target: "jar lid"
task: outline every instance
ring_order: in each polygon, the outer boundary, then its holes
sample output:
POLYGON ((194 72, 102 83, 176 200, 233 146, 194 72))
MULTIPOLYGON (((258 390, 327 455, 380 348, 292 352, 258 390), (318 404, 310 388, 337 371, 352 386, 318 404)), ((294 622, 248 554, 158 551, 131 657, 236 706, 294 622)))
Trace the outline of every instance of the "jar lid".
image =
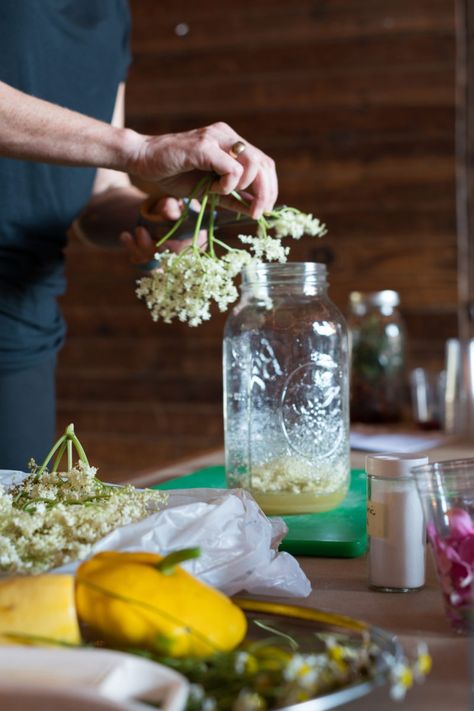
POLYGON ((393 290, 380 290, 382 291, 370 292, 364 292, 354 291, 350 293, 349 298, 350 303, 353 307, 362 306, 392 307, 393 308, 400 304, 400 297, 398 292, 393 290))
POLYGON ((380 454, 374 454, 366 456, 366 471, 369 476, 378 476, 398 478, 406 478, 411 476, 410 468, 427 464, 429 460, 428 456, 417 455, 409 453, 382 453, 380 454))

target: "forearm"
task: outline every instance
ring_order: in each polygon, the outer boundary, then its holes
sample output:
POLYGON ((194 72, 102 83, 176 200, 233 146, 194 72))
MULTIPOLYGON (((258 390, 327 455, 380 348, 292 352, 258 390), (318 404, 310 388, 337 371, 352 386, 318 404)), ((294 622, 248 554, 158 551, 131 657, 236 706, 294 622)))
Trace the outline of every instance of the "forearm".
POLYGON ((77 166, 95 166, 127 171, 130 156, 141 139, 138 134, 128 129, 119 128, 28 95, 0 82, 0 155, 11 158, 23 159, 77 166))

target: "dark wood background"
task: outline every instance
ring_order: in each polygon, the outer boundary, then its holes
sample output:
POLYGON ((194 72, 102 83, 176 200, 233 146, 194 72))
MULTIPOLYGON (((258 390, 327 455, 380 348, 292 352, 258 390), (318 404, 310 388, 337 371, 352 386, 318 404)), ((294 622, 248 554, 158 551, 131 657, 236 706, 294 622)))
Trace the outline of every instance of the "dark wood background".
MULTIPOLYGON (((280 201, 315 213, 328 224, 329 234, 320 241, 308 239, 294 245, 291 258, 325 261, 330 265, 330 295, 345 313, 350 290, 398 289, 409 335, 410 365, 442 365, 445 338, 456 335, 457 282, 455 214, 454 135, 455 101, 455 36, 453 0, 253 0, 239 2, 223 0, 132 0, 134 62, 128 79, 127 124, 142 133, 180 131, 222 119, 276 159, 280 181, 280 201)), ((121 253, 89 249, 73 243, 69 248, 69 290, 62 303, 69 325, 68 341, 60 357, 58 388, 60 427, 72 420, 104 478, 124 478, 132 471, 161 465, 192 452, 221 444, 221 342, 224 316, 216 315, 212 321, 196 329, 152 323, 144 305, 134 297, 135 273, 121 253)))

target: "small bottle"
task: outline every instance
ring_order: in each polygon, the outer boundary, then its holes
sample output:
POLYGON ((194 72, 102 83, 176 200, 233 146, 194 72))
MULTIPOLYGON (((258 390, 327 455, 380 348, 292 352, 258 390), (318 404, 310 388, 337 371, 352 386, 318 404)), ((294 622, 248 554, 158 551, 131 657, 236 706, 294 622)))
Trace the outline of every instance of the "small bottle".
POLYGON ((348 320, 351 342, 351 421, 370 423, 393 422, 401 420, 406 396, 405 351, 405 327, 398 308, 400 300, 399 294, 391 289, 375 292, 352 292, 349 299, 350 305, 350 315, 348 320))
POLYGON ((416 488, 415 481, 410 472, 411 468, 428 463, 428 457, 409 454, 394 454, 387 453, 366 456, 366 470, 368 478, 368 494, 367 525, 369 540, 369 586, 373 589, 388 592, 406 592, 418 589, 424 585, 425 575, 425 529, 422 506, 416 488))

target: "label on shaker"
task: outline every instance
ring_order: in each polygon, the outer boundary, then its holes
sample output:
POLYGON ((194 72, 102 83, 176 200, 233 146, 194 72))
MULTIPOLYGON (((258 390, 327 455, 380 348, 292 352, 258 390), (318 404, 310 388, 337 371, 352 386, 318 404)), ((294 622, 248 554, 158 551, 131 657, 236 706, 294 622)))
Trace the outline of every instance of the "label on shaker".
POLYGON ((386 538, 386 506, 383 502, 368 500, 367 507, 367 531, 369 536, 381 538, 386 538))

